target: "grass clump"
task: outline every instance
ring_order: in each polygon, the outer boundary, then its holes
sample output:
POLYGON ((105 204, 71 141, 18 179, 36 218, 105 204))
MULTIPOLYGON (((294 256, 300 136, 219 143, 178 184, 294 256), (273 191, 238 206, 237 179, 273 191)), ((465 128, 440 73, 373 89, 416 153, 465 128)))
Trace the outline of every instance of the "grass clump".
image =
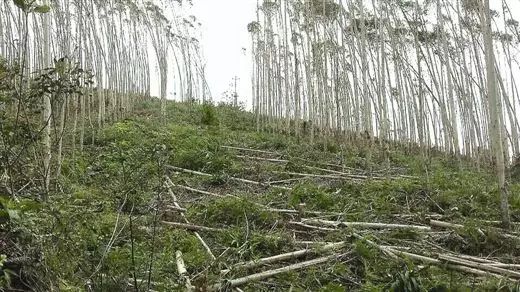
POLYGON ((299 185, 290 192, 289 197, 289 204, 295 208, 299 208, 301 204, 304 204, 306 209, 315 210, 322 210, 331 211, 335 205, 335 201, 334 197, 323 189, 317 186, 310 183, 304 183, 299 185))
POLYGON ((261 231, 249 230, 241 226, 239 226, 229 228, 224 232, 218 233, 218 242, 222 244, 223 246, 231 248, 230 257, 235 259, 236 262, 253 260, 278 254, 290 251, 294 249, 291 238, 286 234, 275 230, 271 232, 267 233, 261 231))
POLYGON ((428 187, 431 200, 435 202, 435 205, 430 204, 432 211, 439 212, 439 206, 444 212, 471 218, 475 214, 479 214, 482 219, 486 219, 493 220, 494 216, 489 216, 492 214, 497 214, 496 210, 499 210, 499 198, 497 185, 494 179, 487 174, 483 173, 476 173, 468 171, 461 171, 453 172, 440 170, 435 172, 432 176, 428 187))
POLYGON ((414 292, 425 291, 421 283, 420 279, 416 276, 415 271, 406 269, 405 271, 397 273, 393 278, 394 278, 388 289, 391 292, 414 292))
POLYGON ((209 204, 205 205, 194 206, 188 215, 195 220, 215 223, 220 226, 239 226, 243 227, 248 226, 248 228, 254 229, 258 227, 268 227, 273 225, 279 218, 277 214, 263 210, 260 206, 256 205, 246 198, 232 197, 227 197, 219 199, 213 200, 209 204))
POLYGON ((202 125, 211 126, 218 126, 219 122, 216 111, 213 105, 212 104, 204 103, 202 107, 201 123, 202 125))

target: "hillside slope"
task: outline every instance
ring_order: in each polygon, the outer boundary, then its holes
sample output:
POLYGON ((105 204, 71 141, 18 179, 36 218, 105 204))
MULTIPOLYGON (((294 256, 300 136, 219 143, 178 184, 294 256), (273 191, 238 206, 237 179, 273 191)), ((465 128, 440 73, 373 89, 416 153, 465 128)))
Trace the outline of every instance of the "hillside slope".
MULTIPOLYGON (((84 154, 64 162, 60 189, 45 202, 36 201, 31 197, 13 200, 3 196, 0 246, 1 262, 0 286, 37 291, 61 290, 66 291, 184 291, 191 285, 203 291, 235 289, 246 291, 478 291, 519 291, 514 284, 520 277, 520 224, 508 232, 494 222, 500 219, 498 194, 492 173, 482 166, 478 171, 471 161, 457 161, 438 153, 427 158, 420 150, 404 145, 386 145, 361 139, 319 138, 311 145, 307 139, 255 131, 254 120, 250 114, 228 106, 215 107, 178 103, 168 104, 168 119, 161 120, 159 103, 150 102, 142 105, 138 117, 115 123, 99 133, 84 154)), ((520 222, 520 187, 518 183, 510 186, 513 221, 520 222)))

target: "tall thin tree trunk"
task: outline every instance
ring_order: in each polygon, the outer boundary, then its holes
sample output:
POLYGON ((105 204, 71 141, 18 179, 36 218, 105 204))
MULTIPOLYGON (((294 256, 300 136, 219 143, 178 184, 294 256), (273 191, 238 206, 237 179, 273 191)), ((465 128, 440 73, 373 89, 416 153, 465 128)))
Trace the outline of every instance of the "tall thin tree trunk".
POLYGON ((496 167, 500 197, 502 216, 502 222, 505 227, 509 228, 510 222, 508 196, 508 192, 505 179, 505 164, 502 135, 503 122, 502 115, 502 108, 500 99, 498 95, 498 90, 496 82, 495 61, 491 25, 491 17, 489 0, 484 0, 483 6, 481 10, 481 16, 484 39, 485 50, 488 94, 488 105, 490 120, 489 130, 496 167))

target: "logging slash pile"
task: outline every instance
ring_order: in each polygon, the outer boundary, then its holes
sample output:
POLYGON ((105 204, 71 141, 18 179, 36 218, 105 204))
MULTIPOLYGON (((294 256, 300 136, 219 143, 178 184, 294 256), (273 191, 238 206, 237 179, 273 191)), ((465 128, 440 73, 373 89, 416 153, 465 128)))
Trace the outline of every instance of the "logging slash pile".
MULTIPOLYGON (((457 160, 449 155, 408 145, 344 137, 316 139, 312 144, 307 138, 256 131, 253 115, 230 106, 201 106, 189 103, 172 103, 167 106, 168 119, 161 118, 159 102, 141 104, 138 117, 117 122, 100 132, 85 153, 64 161, 60 191, 49 195, 47 202, 35 202, 25 198, 3 204, 14 216, 2 225, 0 247, 3 269, 11 271, 9 285, 19 290, 164 291, 518 291, 520 276, 520 225, 514 224, 509 231, 501 228, 499 197, 491 167, 462 157, 457 160)), ((510 184, 512 222, 520 222, 520 186, 519 182, 510 184)))
MULTIPOLYGON (((385 288, 396 291, 407 291, 406 281, 414 281, 410 275, 428 269, 443 270, 447 275, 477 279, 495 279, 503 282, 520 280, 520 264, 515 264, 516 251, 512 247, 518 247, 520 240, 518 232, 504 230, 496 226, 499 222, 446 215, 442 207, 430 199, 440 212, 413 213, 410 206, 402 206, 402 212, 386 215, 379 219, 378 210, 370 210, 371 206, 366 204, 367 211, 358 218, 371 219, 363 222, 352 220, 357 216, 349 212, 348 202, 341 202, 342 185, 362 185, 374 182, 414 184, 421 179, 415 176, 399 174, 376 174, 344 166, 310 161, 296 157, 290 159, 304 162, 298 167, 302 172, 286 171, 289 160, 284 159, 284 154, 267 150, 221 145, 224 150, 258 172, 254 172, 254 178, 264 177, 263 181, 227 175, 225 182, 216 186, 212 182, 216 175, 169 165, 170 175, 165 177, 165 184, 172 203, 164 209, 168 219, 162 222, 164 227, 191 231, 212 261, 208 269, 215 273, 210 276, 205 274, 205 279, 213 279, 201 287, 193 284, 186 272, 182 252, 178 251, 176 259, 179 275, 185 276, 186 290, 218 291, 243 287, 256 290, 280 289, 275 279, 291 272, 295 275, 306 269, 313 268, 320 278, 338 265, 349 271, 328 283, 330 290, 334 287, 353 289, 363 287, 367 271, 359 271, 359 265, 369 262, 364 257, 372 258, 374 266, 367 269, 380 269, 389 274, 400 270, 409 278, 395 279, 385 288), (504 253, 489 254, 469 252, 463 248, 468 240, 485 241, 495 240, 504 253), (280 242, 279 253, 260 252, 254 256, 246 249, 254 247, 254 238, 256 234, 274 242, 280 242), (221 240, 222 234, 235 232, 244 237, 242 245, 234 246, 221 240), (317 185, 316 189, 304 190, 306 196, 317 198, 303 198, 296 199, 304 181, 317 185), (327 195, 331 202, 321 201, 318 192, 333 188, 337 192, 327 195), (177 197, 182 197, 194 211, 183 208, 177 197), (319 204, 328 205, 322 210, 318 209, 319 204), (193 218, 192 222, 185 216, 186 212, 193 218), (387 261, 382 267, 377 261, 387 261)), ((422 198, 409 197, 406 204, 419 204, 422 198)), ((305 286, 285 280, 284 284, 291 288, 305 286)), ((418 286, 411 291, 422 290, 418 286)), ((420 197, 428 194, 414 194, 420 197)), ((446 286, 441 283, 437 288, 446 286)))

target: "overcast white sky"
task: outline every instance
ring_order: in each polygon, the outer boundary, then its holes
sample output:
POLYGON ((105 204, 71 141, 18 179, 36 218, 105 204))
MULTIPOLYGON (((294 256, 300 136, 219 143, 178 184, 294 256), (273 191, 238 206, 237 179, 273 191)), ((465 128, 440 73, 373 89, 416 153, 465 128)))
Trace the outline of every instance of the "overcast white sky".
POLYGON ((234 76, 239 77, 238 86, 238 92, 241 101, 251 101, 251 81, 250 70, 251 66, 250 45, 250 36, 247 30, 247 24, 256 19, 255 9, 257 0, 194 0, 193 13, 202 24, 202 38, 201 42, 207 62, 207 76, 214 100, 220 100, 222 93, 230 88, 229 86, 234 76), (242 52, 245 47, 246 53, 242 52))

